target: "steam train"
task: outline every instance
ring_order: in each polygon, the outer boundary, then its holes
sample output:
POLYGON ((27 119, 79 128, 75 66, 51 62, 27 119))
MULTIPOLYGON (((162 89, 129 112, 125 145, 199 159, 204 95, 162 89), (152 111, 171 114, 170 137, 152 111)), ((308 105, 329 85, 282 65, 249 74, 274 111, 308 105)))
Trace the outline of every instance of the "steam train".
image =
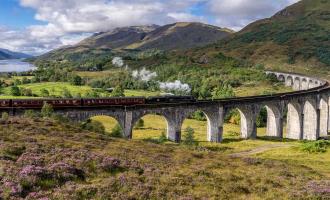
POLYGON ((128 106, 148 104, 176 103, 193 102, 197 100, 191 96, 161 96, 159 97, 147 97, 149 98, 141 97, 131 97, 109 98, 97 98, 93 99, 91 98, 69 99, 8 99, 0 100, 0 108, 40 108, 46 103, 51 104, 54 108, 73 107, 84 107, 107 106, 128 106))

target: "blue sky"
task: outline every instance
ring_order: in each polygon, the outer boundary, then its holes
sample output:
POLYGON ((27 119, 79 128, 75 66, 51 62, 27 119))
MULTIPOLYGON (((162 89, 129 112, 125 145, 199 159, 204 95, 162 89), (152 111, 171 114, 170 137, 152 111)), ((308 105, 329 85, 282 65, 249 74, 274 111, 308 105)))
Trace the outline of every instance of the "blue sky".
POLYGON ((34 17, 36 13, 34 9, 20 6, 19 1, 17 0, 1 0, 0 11, 0 25, 15 28, 24 28, 30 25, 41 24, 45 24, 40 21, 36 20, 34 17))
POLYGON ((248 24, 258 19, 269 17, 285 7, 298 1, 298 0, 71 0, 70 0, 0 0, 0 48, 5 48, 16 51, 20 51, 36 55, 41 54, 64 45, 69 45, 74 44, 86 37, 95 32, 106 31, 119 27, 136 25, 155 24, 163 25, 169 23, 181 21, 194 21, 212 24, 217 26, 229 28, 238 31, 248 24))

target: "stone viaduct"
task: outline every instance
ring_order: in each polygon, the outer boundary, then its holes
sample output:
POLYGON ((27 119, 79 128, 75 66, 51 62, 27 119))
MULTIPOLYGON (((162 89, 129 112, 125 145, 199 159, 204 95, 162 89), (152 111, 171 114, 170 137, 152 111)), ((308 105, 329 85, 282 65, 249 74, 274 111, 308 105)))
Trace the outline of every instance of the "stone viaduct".
POLYGON ((139 119, 148 114, 157 114, 162 116, 166 119, 167 125, 167 133, 168 139, 179 143, 181 139, 181 128, 184 120, 197 110, 201 111, 206 115, 208 125, 207 134, 207 140, 213 142, 222 142, 224 120, 225 116, 233 109, 238 109, 241 117, 241 137, 247 139, 254 139, 257 135, 256 119, 261 109, 265 107, 267 110, 267 136, 282 138, 283 137, 300 140, 315 140, 327 136, 330 128, 329 112, 330 98, 330 88, 328 82, 302 75, 268 71, 265 73, 276 75, 277 79, 284 82, 286 86, 290 86, 296 91, 294 92, 270 95, 223 99, 182 103, 160 104, 129 106, 92 107, 62 108, 54 111, 66 116, 75 121, 84 121, 94 116, 101 115, 111 116, 116 119, 122 128, 126 138, 132 138, 132 133, 133 127, 139 119), (286 134, 284 134, 284 127, 286 123, 286 134))

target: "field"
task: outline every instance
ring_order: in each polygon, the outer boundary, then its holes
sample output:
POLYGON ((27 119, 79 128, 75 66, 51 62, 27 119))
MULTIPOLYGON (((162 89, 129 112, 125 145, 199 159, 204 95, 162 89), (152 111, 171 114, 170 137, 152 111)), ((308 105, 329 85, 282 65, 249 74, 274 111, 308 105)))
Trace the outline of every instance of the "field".
MULTIPOLYGON (((226 149, 225 154, 231 154, 249 151, 259 148, 263 148, 267 149, 263 152, 252 154, 250 156, 258 158, 280 160, 284 162, 301 164, 302 165, 307 166, 320 172, 330 178, 330 156, 330 152, 318 154, 312 154, 301 151, 299 147, 303 144, 298 141, 293 141, 286 139, 280 140, 274 139, 270 139, 264 136, 266 132, 265 128, 258 128, 258 140, 240 140, 240 129, 239 125, 229 124, 224 124, 224 140, 222 144, 215 144, 206 141, 207 121, 199 121, 191 119, 186 119, 183 124, 182 131, 184 135, 184 131, 188 126, 194 129, 195 133, 195 137, 201 146, 217 148, 222 149, 226 149)), ((147 115, 142 118, 144 122, 144 126, 141 128, 133 130, 133 140, 151 141, 157 139, 161 136, 162 132, 166 133, 166 122, 163 117, 156 115, 147 115)), ((107 132, 110 132, 117 122, 113 118, 104 116, 98 116, 93 118, 93 119, 101 122, 105 127, 107 132)))
MULTIPOLYGON (((103 90, 95 90, 88 86, 76 86, 69 84, 71 83, 63 82, 45 82, 41 83, 35 83, 19 85, 18 87, 21 88, 31 89, 33 94, 39 97, 42 97, 42 89, 46 89, 49 93, 49 96, 54 96, 59 97, 63 96, 65 90, 69 91, 69 92, 73 97, 82 96, 86 96, 94 91, 98 93, 101 97, 109 96, 111 94, 110 93, 102 91, 103 90)), ((125 96, 155 96, 159 95, 159 92, 152 92, 140 90, 125 90, 125 96)), ((15 97, 11 95, 10 94, 10 87, 7 87, 2 90, 2 94, 0 98, 4 99, 5 98, 26 98, 28 97, 21 96, 15 97)))
MULTIPOLYGON (((40 83, 22 84, 17 86, 21 89, 31 89, 33 96, 15 96, 11 95, 11 87, 4 87, 1 91, 0 99, 15 98, 13 99, 22 98, 27 98, 46 97, 42 91, 43 90, 47 90, 50 97, 64 97, 67 92, 73 97, 85 97, 89 96, 94 93, 96 93, 101 97, 106 97, 111 96, 111 94, 101 89, 94 89, 89 86, 75 86, 67 82, 44 82, 40 83)), ((246 84, 234 89, 235 95, 238 96, 251 96, 265 94, 269 94, 287 92, 292 91, 291 89, 282 85, 270 85, 265 83, 256 85, 256 83, 248 83, 246 84)), ((125 96, 158 96, 163 93, 158 91, 132 90, 125 90, 125 96)), ((78 72, 83 73, 87 76, 96 76, 98 72, 78 72)), ((13 77, 5 81, 12 82, 16 79, 20 80, 24 77, 13 77)))
MULTIPOLYGON (((1 177, 6 181, 0 181, 0 196, 5 199, 14 198, 41 199, 47 197, 51 199, 176 199, 246 199, 254 200, 269 199, 329 199, 329 177, 330 153, 309 154, 301 151, 299 142, 286 142, 275 148, 279 143, 275 141, 262 140, 239 140, 237 136, 226 134, 226 140, 221 144, 202 143, 199 147, 192 147, 170 143, 156 144, 151 140, 142 140, 142 133, 135 132, 135 139, 129 140, 111 138, 106 135, 85 131, 72 124, 60 123, 50 119, 38 119, 13 118, 1 121, 0 134, 1 143, 0 158, 1 177), (259 149, 259 153, 254 154, 246 151, 259 149)), ((145 126, 159 128, 160 124, 151 124, 145 117, 145 126)), ((144 137, 155 137, 154 133, 144 131, 144 137)), ((237 131, 237 127, 227 127, 227 130, 237 131)), ((196 132, 203 131, 205 127, 201 126, 196 132)), ((156 119, 153 115, 150 119, 156 119)), ((191 125, 189 121, 185 125, 191 125)))

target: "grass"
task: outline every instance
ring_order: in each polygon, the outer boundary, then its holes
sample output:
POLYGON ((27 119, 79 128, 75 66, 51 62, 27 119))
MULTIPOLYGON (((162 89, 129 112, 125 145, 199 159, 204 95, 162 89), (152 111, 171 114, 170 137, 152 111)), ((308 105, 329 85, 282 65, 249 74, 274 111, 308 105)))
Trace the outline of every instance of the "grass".
MULTIPOLYGON (((7 192, 2 195, 6 198, 16 197, 24 198, 30 195, 37 196, 38 199, 46 197, 53 199, 193 199, 249 199, 253 200, 266 199, 326 199, 330 194, 319 192, 321 188, 327 187, 325 180, 329 178, 326 174, 311 167, 308 158, 316 162, 320 159, 329 159, 329 155, 323 154, 318 155, 324 157, 301 157, 291 156, 292 149, 285 149, 289 152, 284 158, 295 160, 290 162, 284 159, 261 158, 264 153, 253 158, 233 158, 229 156, 230 152, 224 147, 231 144, 233 149, 236 144, 244 145, 251 143, 257 143, 261 141, 238 141, 222 144, 215 144, 211 151, 207 151, 170 143, 162 144, 156 144, 139 140, 129 140, 110 138, 106 136, 82 130, 73 124, 60 123, 50 119, 38 119, 12 118, 8 121, 1 121, 0 134, 1 143, 0 154, 0 163, 4 173, 0 174, 4 180, 11 180, 11 184, 0 182, 0 188, 7 192), (29 180, 29 187, 25 187, 22 192, 10 193, 11 189, 19 186, 22 181, 29 180), (32 171, 31 162, 40 167, 36 172, 32 171), (55 168, 56 176, 52 178, 54 166, 61 166, 55 168), (304 165, 295 161, 305 159, 304 165), (23 172, 28 175, 18 176, 25 169, 30 169, 23 172), (48 179, 44 179, 44 174, 47 174, 48 179), (113 171, 107 171, 108 167, 113 171)), ((156 119, 155 115, 145 119, 145 126, 161 125, 160 122, 148 122, 148 119, 156 119)), ((268 157, 278 157, 272 154, 268 157)), ((323 160, 323 164, 329 164, 323 160)), ((306 155, 303 151, 301 155, 306 155)))
MULTIPOLYGON (((195 138, 199 141, 201 146, 209 148, 222 149, 226 149, 226 154, 230 154, 239 152, 248 151, 256 148, 278 144, 289 145, 289 147, 285 148, 272 149, 251 156, 258 158, 269 159, 274 159, 289 163, 295 163, 312 168, 325 174, 330 178, 330 159, 330 150, 323 153, 310 154, 301 150, 302 143, 298 141, 294 141, 286 139, 280 140, 272 139, 265 137, 266 133, 266 128, 258 128, 258 140, 244 140, 240 139, 240 126, 232 124, 224 124, 224 141, 220 144, 211 143, 206 141, 207 123, 206 121, 199 121, 191 119, 186 119, 183 124, 182 131, 189 126, 195 130, 195 138)), ((166 121, 162 116, 154 115, 147 115, 142 118, 144 121, 144 127, 140 129, 133 129, 133 140, 142 141, 148 139, 157 139, 161 136, 162 132, 166 132, 166 121)), ((97 116, 92 119, 99 121, 104 124, 107 132, 110 132, 117 122, 114 118, 103 116, 97 116)), ((310 142, 306 143, 310 145, 310 142)))
MULTIPOLYGON (((85 96, 89 93, 90 93, 94 91, 91 87, 87 86, 76 86, 69 84, 71 83, 63 82, 43 82, 41 83, 35 83, 20 85, 18 86, 21 88, 31 89, 33 94, 42 97, 41 89, 45 89, 49 91, 50 96, 63 96, 63 94, 64 90, 68 90, 71 94, 73 96, 78 96, 79 93, 81 96, 85 96)), ((140 90, 125 90, 125 96, 156 96, 160 94, 157 92, 152 92, 140 90)), ((18 97, 14 97, 10 95, 10 87, 7 87, 2 90, 3 96, 0 96, 1 99, 10 98, 28 98, 26 97, 20 96, 18 97)), ((111 94, 109 93, 96 90, 97 93, 102 97, 108 96, 111 94)))
POLYGON ((99 71, 92 72, 88 71, 76 71, 75 73, 80 76, 84 78, 105 78, 110 76, 114 76, 122 70, 118 70, 112 69, 111 70, 99 71))
POLYGON ((256 83, 246 83, 246 84, 234 89, 235 95, 240 97, 247 96, 253 96, 269 94, 282 93, 288 92, 292 92, 292 88, 290 87, 285 87, 281 85, 277 86, 269 85, 270 84, 256 83))

